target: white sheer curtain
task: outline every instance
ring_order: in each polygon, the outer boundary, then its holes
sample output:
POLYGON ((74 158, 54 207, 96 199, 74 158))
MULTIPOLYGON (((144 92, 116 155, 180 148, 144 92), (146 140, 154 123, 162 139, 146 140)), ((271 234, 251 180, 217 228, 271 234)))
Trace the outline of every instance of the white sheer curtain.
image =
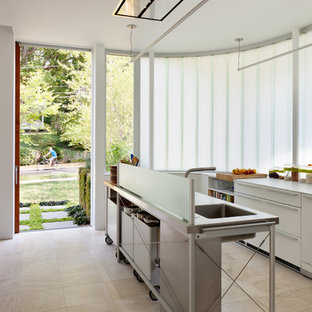
MULTIPOLYGON (((218 170, 230 170, 237 167, 256 168, 261 171, 267 172, 268 168, 277 165, 283 165, 291 160, 291 55, 239 72, 237 70, 237 53, 221 55, 189 58, 155 58, 155 70, 154 137, 154 164, 156 170, 164 170, 185 169, 196 166, 216 166, 218 170)), ((261 48, 243 52, 241 56, 241 63, 246 65, 256 61, 291 49, 291 41, 280 43, 261 48)), ((145 76, 141 79, 142 101, 141 121, 148 120, 146 94, 148 87, 148 81, 145 76)), ((142 134, 141 138, 145 136, 148 130, 146 122, 141 126, 142 134)), ((147 59, 142 59, 142 72, 146 71, 147 59)), ((146 158, 146 148, 141 146, 142 153, 141 158, 146 158)), ((148 144, 144 139, 140 144, 148 144)))

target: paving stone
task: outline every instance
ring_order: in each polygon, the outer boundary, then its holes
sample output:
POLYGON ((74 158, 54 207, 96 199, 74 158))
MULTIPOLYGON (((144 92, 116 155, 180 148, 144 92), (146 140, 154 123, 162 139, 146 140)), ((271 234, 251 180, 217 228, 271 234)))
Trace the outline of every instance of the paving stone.
POLYGON ((55 219, 64 218, 68 217, 68 215, 66 211, 59 211, 57 212, 42 212, 42 219, 52 219, 57 218, 55 219))
POLYGON ((19 228, 20 231, 24 230, 28 230, 31 228, 27 225, 20 225, 19 228))
POLYGON ((30 207, 20 207, 20 211, 29 211, 30 209, 30 207))
POLYGON ((29 220, 30 214, 20 214, 20 221, 22 221, 29 220))
POLYGON ((40 206, 41 209, 64 209, 67 207, 63 205, 59 205, 57 206, 40 206))
POLYGON ((52 222, 44 223, 41 225, 45 228, 43 229, 58 229, 65 228, 76 227, 78 226, 74 224, 73 221, 65 221, 61 222, 52 222))

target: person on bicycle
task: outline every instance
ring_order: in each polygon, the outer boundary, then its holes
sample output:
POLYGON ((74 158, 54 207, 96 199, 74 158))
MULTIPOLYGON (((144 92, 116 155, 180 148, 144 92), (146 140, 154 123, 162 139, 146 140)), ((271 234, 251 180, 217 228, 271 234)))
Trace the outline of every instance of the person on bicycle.
POLYGON ((53 149, 52 147, 49 147, 49 152, 45 155, 43 156, 45 157, 49 155, 50 153, 51 155, 51 156, 49 160, 50 160, 49 167, 52 167, 54 165, 54 161, 55 161, 57 157, 57 153, 53 149))

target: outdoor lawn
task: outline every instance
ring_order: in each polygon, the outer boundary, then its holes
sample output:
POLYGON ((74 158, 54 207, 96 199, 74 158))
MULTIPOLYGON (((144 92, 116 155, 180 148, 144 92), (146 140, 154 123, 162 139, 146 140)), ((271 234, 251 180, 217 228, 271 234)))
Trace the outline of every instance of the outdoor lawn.
MULTIPOLYGON (((79 189, 78 180, 59 180, 61 181, 56 181, 36 183, 20 184, 20 202, 23 203, 29 202, 33 203, 37 203, 43 201, 56 201, 69 200, 70 202, 77 203, 79 202, 79 189)), ((44 179, 42 176, 36 175, 35 180, 44 179)), ((75 174, 77 178, 77 173, 75 173, 75 174)))
POLYGON ((76 178, 78 177, 78 173, 76 172, 68 172, 64 173, 49 173, 41 174, 43 173, 32 175, 21 175, 20 177, 20 181, 24 181, 43 180, 53 179, 70 178, 76 178))

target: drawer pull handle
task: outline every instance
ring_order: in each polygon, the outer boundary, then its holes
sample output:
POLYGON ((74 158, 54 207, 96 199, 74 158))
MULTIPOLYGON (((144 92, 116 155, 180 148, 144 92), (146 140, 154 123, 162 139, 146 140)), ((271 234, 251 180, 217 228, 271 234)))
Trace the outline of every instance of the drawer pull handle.
POLYGON ((239 193, 237 193, 236 196, 258 201, 261 202, 263 202, 272 205, 287 209, 297 211, 299 211, 299 208, 289 206, 282 204, 281 204, 271 201, 260 198, 247 195, 239 193))
POLYGON ((296 241, 300 240, 299 239, 293 236, 280 231, 276 230, 276 234, 281 235, 279 236, 283 236, 289 239, 296 241))
POLYGON ((264 200, 266 202, 275 206, 276 206, 287 209, 297 211, 299 211, 299 208, 292 207, 277 203, 273 202, 266 201, 264 200))

